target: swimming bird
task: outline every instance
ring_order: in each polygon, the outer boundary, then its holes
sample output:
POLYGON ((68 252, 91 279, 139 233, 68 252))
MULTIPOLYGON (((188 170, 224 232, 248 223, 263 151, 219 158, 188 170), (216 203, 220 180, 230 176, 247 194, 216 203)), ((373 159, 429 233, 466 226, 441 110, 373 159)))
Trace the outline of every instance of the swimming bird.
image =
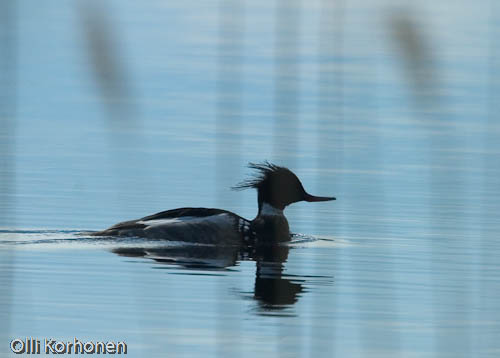
POLYGON ((316 202, 335 200, 335 197, 328 197, 314 196, 307 193, 297 176, 287 168, 275 165, 266 161, 262 163, 249 163, 249 168, 254 169, 257 173, 255 177, 248 179, 232 188, 238 190, 253 188, 257 190, 258 198, 258 214, 253 220, 248 220, 236 214, 226 210, 211 208, 198 208, 188 207, 164 211, 136 220, 121 222, 105 230, 93 233, 94 236, 140 237, 152 239, 223 245, 238 245, 253 246, 278 243, 289 241, 291 237, 288 222, 283 212, 286 206, 299 201, 316 202))

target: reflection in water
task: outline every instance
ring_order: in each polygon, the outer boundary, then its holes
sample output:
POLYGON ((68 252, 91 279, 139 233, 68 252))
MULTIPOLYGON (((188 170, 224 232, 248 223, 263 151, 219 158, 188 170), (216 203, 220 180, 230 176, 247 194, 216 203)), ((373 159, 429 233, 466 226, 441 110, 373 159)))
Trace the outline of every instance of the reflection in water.
POLYGON ((303 280, 293 280, 286 278, 283 274, 290 247, 285 245, 250 248, 242 248, 235 246, 212 246, 190 245, 189 246, 171 247, 173 246, 148 248, 142 247, 122 247, 111 250, 116 254, 127 257, 139 257, 148 258, 162 264, 175 264, 189 269, 204 270, 214 270, 225 269, 238 265, 240 261, 256 261, 255 283, 254 287, 253 298, 258 301, 260 309, 267 311, 283 309, 297 302, 299 294, 303 292, 303 280))
POLYGON ((170 246, 149 248, 141 247, 118 247, 111 251, 121 256, 132 257, 142 257, 151 259, 159 263, 170 264, 174 264, 191 269, 206 269, 210 270, 219 269, 223 269, 237 265, 238 255, 238 247, 224 246, 212 246, 191 245, 175 247, 170 246))
POLYGON ((267 310, 284 308, 285 306, 294 304, 298 299, 297 295, 303 291, 302 284, 293 282, 283 277, 284 265, 288 257, 289 246, 274 246, 272 247, 265 247, 260 249, 255 253, 254 258, 257 264, 254 297, 259 303, 262 308, 267 310))

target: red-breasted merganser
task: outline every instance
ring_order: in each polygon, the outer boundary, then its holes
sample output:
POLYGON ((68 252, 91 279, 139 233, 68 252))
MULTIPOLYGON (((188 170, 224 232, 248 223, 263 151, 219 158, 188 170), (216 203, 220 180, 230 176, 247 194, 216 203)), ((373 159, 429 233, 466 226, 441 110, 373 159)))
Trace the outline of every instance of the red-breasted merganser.
POLYGON ((136 220, 121 222, 107 229, 92 234, 96 236, 113 236, 142 237, 154 239, 212 244, 253 246, 261 244, 271 244, 290 241, 289 223, 283 213, 286 206, 299 201, 315 202, 335 200, 335 197, 321 197, 308 194, 296 175, 287 168, 265 162, 260 164, 250 163, 249 167, 258 171, 257 177, 244 181, 232 188, 238 190, 249 188, 256 188, 258 193, 258 214, 254 220, 247 220, 234 213, 225 210, 210 208, 182 208, 165 211, 136 220))

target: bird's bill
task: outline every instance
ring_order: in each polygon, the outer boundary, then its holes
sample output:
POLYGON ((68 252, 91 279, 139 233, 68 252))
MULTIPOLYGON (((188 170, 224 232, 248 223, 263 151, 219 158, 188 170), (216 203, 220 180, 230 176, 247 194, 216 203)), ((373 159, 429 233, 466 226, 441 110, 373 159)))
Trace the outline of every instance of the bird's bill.
POLYGON ((334 197, 328 197, 314 196, 307 193, 305 193, 304 200, 308 202, 318 202, 335 200, 337 199, 334 197))

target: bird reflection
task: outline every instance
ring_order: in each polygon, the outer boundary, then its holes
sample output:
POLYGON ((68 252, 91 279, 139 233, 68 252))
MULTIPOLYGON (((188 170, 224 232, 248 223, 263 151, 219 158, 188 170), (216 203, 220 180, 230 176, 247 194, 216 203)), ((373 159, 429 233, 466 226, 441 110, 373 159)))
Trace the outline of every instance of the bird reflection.
POLYGON ((283 273, 288 256, 290 247, 285 245, 277 245, 248 248, 243 248, 235 246, 212 246, 191 245, 187 246, 171 247, 173 246, 147 248, 143 247, 126 247, 116 248, 112 250, 115 254, 128 257, 141 257, 151 259, 161 264, 173 264, 190 269, 201 269, 209 270, 226 269, 238 265, 239 261, 256 261, 256 271, 253 297, 258 303, 261 310, 280 310, 292 305, 298 300, 299 295, 303 290, 302 284, 284 277, 283 273))
POLYGON ((275 309, 282 309, 289 305, 293 305, 298 299, 298 295, 303 291, 302 284, 294 282, 283 277, 284 265, 288 257, 289 250, 289 246, 270 246, 268 247, 259 247, 253 254, 253 258, 256 262, 256 277, 254 289, 254 298, 258 301, 261 308, 266 310, 275 309))

